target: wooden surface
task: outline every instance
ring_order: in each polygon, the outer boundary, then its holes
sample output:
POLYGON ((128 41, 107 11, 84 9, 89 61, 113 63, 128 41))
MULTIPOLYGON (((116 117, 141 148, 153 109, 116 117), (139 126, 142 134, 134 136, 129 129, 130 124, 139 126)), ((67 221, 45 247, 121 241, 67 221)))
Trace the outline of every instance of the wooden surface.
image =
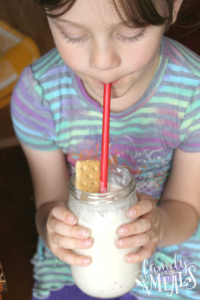
POLYGON ((0 142, 3 139, 14 136, 14 130, 11 123, 10 114, 10 109, 9 105, 8 105, 1 109, 0 110, 0 127, 1 129, 3 128, 4 130, 0 130, 0 142), (10 120, 9 121, 9 122, 6 121, 10 120), (6 127, 5 125, 6 123, 6 127))
POLYGON ((0 109, 0 149, 2 149, 12 147, 18 145, 19 145, 19 143, 15 135, 14 130, 12 124, 10 113, 10 105, 8 105, 0 109))
POLYGON ((7 292, 2 294, 4 300, 30 300, 31 298, 33 282, 32 271, 32 265, 30 261, 36 250, 37 236, 34 219, 35 211, 34 196, 31 178, 27 163, 21 148, 19 146, 1 150, 0 151, 0 201, 1 205, 0 210, 0 260, 2 264, 7 284, 7 292))
MULTIPOLYGON (((49 27, 48 23, 40 7, 32 0, 25 1, 23 0, 0 0, 0 19, 1 19, 22 33, 30 37, 35 41, 38 46, 41 55, 45 54, 55 46, 49 27)), ((15 136, 10 116, 10 111, 9 105, 0 110, 0 149, 11 147, 18 145, 18 141, 15 136)))
POLYGON ((46 18, 43 14, 41 8, 32 0, 0 0, 0 19, 6 22, 22 33, 31 37, 35 41, 39 48, 41 55, 45 54, 47 52, 54 47, 54 42, 46 18))

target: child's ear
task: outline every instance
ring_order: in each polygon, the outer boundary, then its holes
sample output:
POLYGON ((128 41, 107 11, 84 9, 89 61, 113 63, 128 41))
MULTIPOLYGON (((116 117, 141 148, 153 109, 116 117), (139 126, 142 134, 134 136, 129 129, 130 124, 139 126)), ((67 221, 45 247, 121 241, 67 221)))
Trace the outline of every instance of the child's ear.
POLYGON ((180 8, 183 1, 184 0, 174 0, 173 11, 173 17, 172 24, 177 20, 177 16, 180 8))

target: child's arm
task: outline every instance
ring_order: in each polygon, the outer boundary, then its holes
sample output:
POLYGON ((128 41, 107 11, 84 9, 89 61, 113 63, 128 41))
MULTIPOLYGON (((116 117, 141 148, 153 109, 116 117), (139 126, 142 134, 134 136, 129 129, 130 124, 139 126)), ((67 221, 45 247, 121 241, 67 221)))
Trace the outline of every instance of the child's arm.
POLYGON ((89 232, 86 231, 87 235, 83 236, 84 228, 80 226, 76 225, 77 220, 75 219, 69 220, 69 217, 73 217, 73 214, 67 210, 66 205, 68 198, 68 186, 69 176, 64 155, 60 149, 52 151, 42 151, 34 150, 22 144, 22 147, 27 158, 32 176, 34 188, 36 207, 37 211, 36 216, 36 226, 39 233, 47 246, 52 252, 52 253, 65 262, 71 264, 83 266, 89 264, 84 262, 87 261, 87 257, 77 255, 70 250, 80 248, 78 249, 90 248, 92 244, 88 247, 82 243, 92 240, 89 237, 89 232))
POLYGON ((163 247, 181 243, 188 239, 194 232, 199 224, 200 214, 200 153, 190 153, 177 149, 175 152, 172 170, 161 200, 160 207, 159 206, 161 217, 161 236, 159 246, 163 247))
MULTIPOLYGON (((124 240, 125 244, 122 246, 116 245, 120 248, 128 248, 132 247, 143 246, 137 253, 128 255, 130 262, 142 261, 150 257, 155 251, 157 246, 164 247, 181 243, 188 239, 194 232, 198 226, 200 215, 200 160, 200 153, 188 153, 178 149, 175 152, 172 169, 159 206, 157 207, 154 199, 150 195, 139 194, 139 203, 132 208, 135 210, 135 215, 129 218, 134 219, 141 216, 141 218, 125 226, 127 232, 123 235, 117 230, 119 236, 125 238, 120 238, 120 240, 124 240)), ((130 208, 128 212, 132 211, 130 208)))

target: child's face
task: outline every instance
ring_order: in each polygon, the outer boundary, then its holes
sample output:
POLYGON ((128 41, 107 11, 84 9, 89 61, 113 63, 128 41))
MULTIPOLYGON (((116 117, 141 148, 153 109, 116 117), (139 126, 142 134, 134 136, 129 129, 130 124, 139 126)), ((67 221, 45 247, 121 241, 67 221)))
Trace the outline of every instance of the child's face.
POLYGON ((85 88, 92 98, 101 103, 103 93, 103 83, 108 83, 113 82, 112 87, 112 98, 123 98, 130 93, 139 82, 141 86, 142 81, 147 80, 149 76, 154 74, 158 64, 161 40, 164 32, 165 26, 149 26, 146 28, 129 28, 124 26, 121 22, 111 2, 107 0, 77 0, 73 7, 66 13, 59 18, 55 19, 48 18, 48 19, 55 43, 60 54, 65 63, 81 78, 85 88), (66 39, 63 35, 67 35, 66 39))

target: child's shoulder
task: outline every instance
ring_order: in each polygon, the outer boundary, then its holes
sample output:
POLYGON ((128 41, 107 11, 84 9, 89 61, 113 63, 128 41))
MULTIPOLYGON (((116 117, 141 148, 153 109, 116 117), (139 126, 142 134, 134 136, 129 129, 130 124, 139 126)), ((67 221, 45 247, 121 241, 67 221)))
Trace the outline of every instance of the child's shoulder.
POLYGON ((162 46, 162 50, 163 56, 167 57, 168 59, 168 64, 170 64, 173 69, 178 71, 181 72, 187 73, 195 77, 200 80, 200 56, 182 44, 174 40, 164 36, 162 46))
POLYGON ((48 52, 36 61, 30 65, 31 70, 37 80, 43 79, 46 77, 52 77, 56 76, 58 79, 59 74, 67 72, 69 69, 63 61, 57 49, 58 48, 53 48, 48 52))

